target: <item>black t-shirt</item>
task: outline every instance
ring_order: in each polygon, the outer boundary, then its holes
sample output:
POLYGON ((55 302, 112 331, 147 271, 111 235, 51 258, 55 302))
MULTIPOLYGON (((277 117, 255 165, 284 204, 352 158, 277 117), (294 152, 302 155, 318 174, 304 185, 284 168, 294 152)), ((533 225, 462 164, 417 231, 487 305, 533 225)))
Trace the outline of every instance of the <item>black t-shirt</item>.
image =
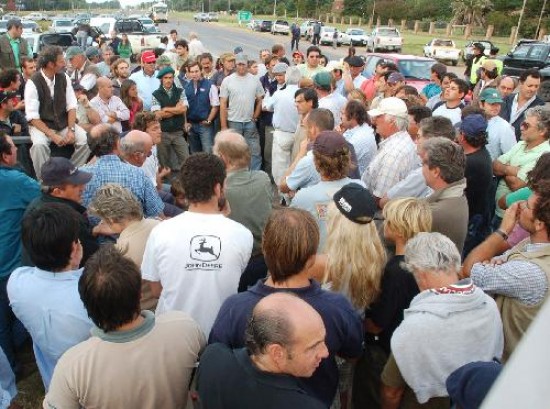
POLYGON ((365 318, 370 318, 382 331, 377 338, 371 334, 365 334, 365 341, 368 343, 378 343, 389 355, 390 351, 390 341, 394 331, 403 320, 403 311, 409 307, 411 301, 419 292, 417 284, 412 274, 401 267, 400 263, 404 260, 404 256, 396 255, 387 262, 382 280, 382 289, 379 298, 365 312, 365 318))
POLYGON ((282 408, 321 409, 326 408, 320 401, 308 395, 298 384, 297 378, 288 375, 269 373, 261 371, 254 366, 245 348, 233 350, 223 344, 216 343, 208 346, 201 357, 197 377, 197 386, 201 407, 205 409, 224 409, 228 408, 251 409, 278 409, 282 408))
POLYGON ((465 177, 467 181, 467 185, 465 193, 468 202, 469 212, 470 219, 475 215, 480 215, 487 216, 489 212, 491 188, 493 175, 491 157, 485 146, 479 150, 473 153, 466 155, 466 160, 465 177))

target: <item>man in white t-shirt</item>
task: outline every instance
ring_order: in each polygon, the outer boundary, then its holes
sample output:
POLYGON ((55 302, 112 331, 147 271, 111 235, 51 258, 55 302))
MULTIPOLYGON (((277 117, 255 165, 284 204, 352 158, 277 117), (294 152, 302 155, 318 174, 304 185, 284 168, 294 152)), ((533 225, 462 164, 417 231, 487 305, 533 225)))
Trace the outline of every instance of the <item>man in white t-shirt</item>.
POLYGON ((158 225, 151 233, 147 242, 142 264, 142 277, 149 281, 154 295, 160 297, 156 311, 157 315, 167 311, 176 310, 185 312, 197 321, 205 334, 209 333, 219 309, 226 298, 236 293, 240 277, 247 265, 252 251, 253 239, 251 232, 242 225, 225 217, 223 212, 227 210, 223 188, 226 172, 223 162, 215 155, 204 153, 198 153, 188 157, 181 170, 181 180, 189 205, 188 211, 158 225))
POLYGON ((441 102, 435 105, 433 111, 433 116, 442 116, 450 119, 454 126, 461 121, 461 116, 462 110, 465 106, 462 100, 468 92, 469 88, 468 84, 462 79, 457 78, 452 80, 451 81, 449 87, 444 90, 444 101, 441 102))

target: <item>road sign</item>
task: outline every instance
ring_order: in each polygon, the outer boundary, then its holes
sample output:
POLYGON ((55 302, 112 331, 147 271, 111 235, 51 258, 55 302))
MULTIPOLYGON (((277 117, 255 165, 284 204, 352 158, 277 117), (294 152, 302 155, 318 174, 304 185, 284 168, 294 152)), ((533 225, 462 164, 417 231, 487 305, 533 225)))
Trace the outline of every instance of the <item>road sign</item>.
POLYGON ((249 11, 238 11, 238 18, 239 22, 249 22, 252 18, 252 13, 249 11))

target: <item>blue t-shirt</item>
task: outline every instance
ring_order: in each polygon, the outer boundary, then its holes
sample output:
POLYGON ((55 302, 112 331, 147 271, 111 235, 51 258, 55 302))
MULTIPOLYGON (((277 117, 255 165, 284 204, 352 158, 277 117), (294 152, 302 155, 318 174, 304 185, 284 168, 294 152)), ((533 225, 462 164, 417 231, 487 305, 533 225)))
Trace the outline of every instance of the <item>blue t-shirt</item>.
POLYGON ((440 94, 442 90, 440 86, 434 83, 429 83, 422 89, 421 94, 423 94, 429 99, 435 96, 440 94))
POLYGON ((329 408, 334 398, 338 383, 338 371, 335 359, 336 355, 345 358, 357 358, 362 352, 363 331, 361 319, 348 300, 341 294, 323 290, 317 282, 311 280, 310 286, 301 288, 286 289, 278 289, 267 286, 261 281, 246 291, 229 297, 221 307, 209 337, 209 343, 221 342, 233 349, 244 347, 245 343, 244 337, 247 323, 254 307, 265 296, 282 291, 294 293, 313 307, 322 317, 326 330, 326 344, 330 354, 328 358, 324 359, 314 373, 312 377, 300 379, 303 388, 309 393, 325 403, 329 408))
POLYGON ((16 268, 21 265, 21 252, 22 248, 21 239, 21 222, 25 211, 27 207, 34 199, 40 195, 40 186, 37 181, 29 177, 18 169, 4 166, 0 166, 0 279, 5 278, 16 268))

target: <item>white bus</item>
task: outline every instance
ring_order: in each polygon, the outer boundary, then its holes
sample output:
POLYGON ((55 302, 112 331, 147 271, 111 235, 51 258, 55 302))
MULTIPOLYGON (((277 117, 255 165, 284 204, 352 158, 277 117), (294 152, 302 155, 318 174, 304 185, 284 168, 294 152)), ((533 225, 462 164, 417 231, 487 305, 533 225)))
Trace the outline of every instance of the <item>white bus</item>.
POLYGON ((163 23, 167 23, 168 9, 167 5, 164 3, 160 2, 152 5, 151 10, 150 18, 156 23, 163 22, 163 23))

